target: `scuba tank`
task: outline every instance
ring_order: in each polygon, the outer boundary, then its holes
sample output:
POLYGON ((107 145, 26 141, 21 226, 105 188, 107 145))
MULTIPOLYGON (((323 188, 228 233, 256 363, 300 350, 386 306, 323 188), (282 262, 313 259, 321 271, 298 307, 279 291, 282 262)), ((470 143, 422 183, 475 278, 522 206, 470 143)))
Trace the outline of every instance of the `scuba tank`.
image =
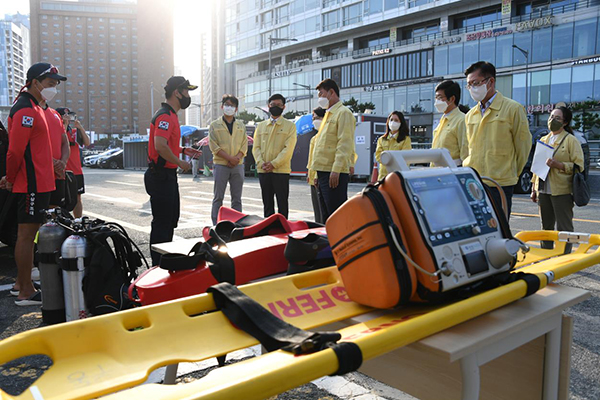
POLYGON ((87 313, 85 305, 82 283, 85 271, 85 259, 90 256, 91 249, 88 245, 86 238, 76 235, 71 235, 63 243, 61 249, 61 267, 63 271, 64 301, 67 321, 82 319, 87 317, 87 313))
POLYGON ((52 221, 45 224, 39 229, 38 244, 37 249, 39 256, 39 265, 42 294, 42 318, 44 323, 53 324, 65 322, 65 308, 62 273, 59 265, 59 261, 61 246, 68 235, 67 230, 55 222, 52 221))

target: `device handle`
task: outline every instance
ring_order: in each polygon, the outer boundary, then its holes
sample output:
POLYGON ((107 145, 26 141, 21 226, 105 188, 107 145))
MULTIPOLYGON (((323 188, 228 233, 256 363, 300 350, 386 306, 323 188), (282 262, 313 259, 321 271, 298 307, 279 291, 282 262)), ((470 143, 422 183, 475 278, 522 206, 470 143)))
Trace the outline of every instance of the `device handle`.
POLYGON ((439 149, 427 149, 413 150, 391 151, 384 151, 381 155, 381 163, 386 166, 388 172, 398 171, 396 170, 405 171, 410 169, 408 165, 418 163, 433 163, 437 166, 453 168, 457 168, 456 164, 451 157, 449 151, 444 148, 439 149))

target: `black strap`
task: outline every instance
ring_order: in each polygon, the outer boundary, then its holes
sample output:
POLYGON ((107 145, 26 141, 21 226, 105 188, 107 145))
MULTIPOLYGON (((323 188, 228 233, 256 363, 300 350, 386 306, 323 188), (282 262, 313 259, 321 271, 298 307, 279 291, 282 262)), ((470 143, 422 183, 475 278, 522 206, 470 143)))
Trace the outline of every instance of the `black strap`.
POLYGON ((212 274, 218 282, 227 282, 235 285, 235 262, 227 252, 218 250, 228 245, 223 240, 212 227, 209 232, 209 239, 205 242, 199 242, 195 244, 187 255, 175 253, 163 255, 160 260, 159 267, 170 271, 174 271, 189 270, 197 268, 199 263, 203 262, 207 262, 212 274))
POLYGON ((527 285, 527 290, 524 298, 528 297, 535 293, 539 290, 540 286, 540 280, 537 275, 528 273, 519 272, 511 274, 515 276, 515 280, 523 279, 527 285))
POLYGON ((559 144, 554 150, 553 152, 553 156, 555 155, 558 150, 559 150, 566 138, 569 134, 570 133, 566 133, 565 135, 559 144))
MULTIPOLYGON (((341 335, 336 332, 309 332, 294 326, 276 317, 255 301, 241 292, 237 287, 227 283, 221 283, 210 288, 206 291, 212 294, 216 305, 230 321, 234 325, 255 338, 269 351, 281 349, 297 355, 310 353, 322 350, 341 339, 341 335)), ((359 367, 362 361, 362 355, 358 346, 340 346, 336 344, 332 346, 340 361, 338 372, 345 373, 352 371, 354 366, 359 367)))
POLYGON ((333 349, 338 359, 339 366, 337 371, 330 376, 341 375, 358 370, 362 364, 363 359, 362 352, 357 344, 352 342, 341 342, 339 343, 335 343, 327 346, 333 349))

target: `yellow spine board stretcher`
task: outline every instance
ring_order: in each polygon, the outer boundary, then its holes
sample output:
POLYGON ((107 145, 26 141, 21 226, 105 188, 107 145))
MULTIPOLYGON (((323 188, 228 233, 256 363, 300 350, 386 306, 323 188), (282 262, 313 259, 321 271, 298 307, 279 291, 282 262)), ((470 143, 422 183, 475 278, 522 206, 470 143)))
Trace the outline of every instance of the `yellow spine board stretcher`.
MULTIPOLYGON (((53 360, 53 366, 27 390, 18 396, 10 396, 0 391, 0 399, 90 399, 102 396, 106 399, 150 398, 155 399, 262 399, 336 372, 339 363, 333 350, 329 349, 308 355, 296 356, 284 351, 277 351, 212 371, 207 377, 188 384, 172 386, 152 384, 133 387, 146 380, 150 372, 159 367, 180 362, 203 360, 257 344, 255 339, 233 327, 221 312, 213 312, 215 307, 210 293, 85 320, 42 328, 22 333, 0 342, 0 364, 28 355, 45 354, 53 360)), ((356 342, 366 360, 404 346, 522 298, 527 290, 526 283, 521 280, 448 305, 407 307, 340 330, 342 341, 356 342)), ((279 317, 303 329, 308 329, 373 311, 348 300, 336 267, 244 286, 239 288, 279 317)), ((600 263, 600 248, 591 248, 600 245, 600 235, 586 235, 572 254, 561 255, 565 242, 559 242, 559 232, 520 232, 517 237, 526 242, 542 240, 555 241, 555 250, 532 249, 517 266, 521 271, 536 274, 540 280, 540 290, 548 285, 548 275, 558 279, 600 263)))

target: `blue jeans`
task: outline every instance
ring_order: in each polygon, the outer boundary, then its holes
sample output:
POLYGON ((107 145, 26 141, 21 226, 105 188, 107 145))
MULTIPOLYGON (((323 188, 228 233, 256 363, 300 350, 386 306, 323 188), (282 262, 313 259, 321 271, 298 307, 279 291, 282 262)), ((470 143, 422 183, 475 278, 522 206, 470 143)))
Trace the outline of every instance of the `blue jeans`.
POLYGON ((345 173, 340 173, 338 186, 332 189, 329 185, 330 172, 317 171, 318 179, 320 202, 324 206, 321 211, 322 215, 322 221, 325 222, 329 217, 334 212, 348 199, 347 194, 349 178, 349 175, 345 173))

